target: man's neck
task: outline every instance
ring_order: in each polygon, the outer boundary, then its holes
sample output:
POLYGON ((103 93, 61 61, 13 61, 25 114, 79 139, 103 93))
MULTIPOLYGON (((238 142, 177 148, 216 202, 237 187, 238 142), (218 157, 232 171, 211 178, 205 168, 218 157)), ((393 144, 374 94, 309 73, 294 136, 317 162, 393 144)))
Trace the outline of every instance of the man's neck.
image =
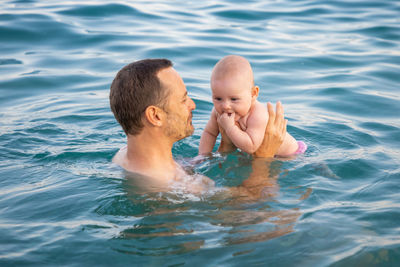
POLYGON ((134 136, 128 136, 127 141, 127 147, 125 151, 119 151, 114 160, 115 162, 128 171, 140 173, 145 175, 164 180, 169 180, 175 178, 176 168, 176 164, 172 155, 172 150, 173 142, 163 135, 156 132, 144 131, 139 134, 134 136))

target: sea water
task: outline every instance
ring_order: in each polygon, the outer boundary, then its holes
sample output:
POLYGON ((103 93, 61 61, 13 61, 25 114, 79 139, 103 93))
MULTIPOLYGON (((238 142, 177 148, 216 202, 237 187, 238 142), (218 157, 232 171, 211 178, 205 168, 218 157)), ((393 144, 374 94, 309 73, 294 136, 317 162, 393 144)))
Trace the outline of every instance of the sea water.
POLYGON ((388 0, 358 0, 192 1, 72 1, 4 0, 0 5, 0 266, 335 266, 398 266, 400 262, 400 88, 400 2, 388 0), (209 194, 187 194, 182 191, 140 194, 122 170, 111 163, 111 158, 127 140, 109 109, 108 94, 111 81, 121 67, 135 60, 159 57, 172 59, 197 107, 193 114, 194 134, 174 145, 173 152, 177 161, 197 175, 206 175, 213 180, 218 188, 233 188, 241 184, 251 173, 252 158, 240 152, 213 156, 193 165, 200 137, 212 109, 209 79, 212 66, 228 53, 246 57, 252 65, 261 103, 282 101, 288 121, 288 132, 309 145, 306 153, 292 160, 275 159, 269 167, 274 190, 258 200, 241 200, 209 194))

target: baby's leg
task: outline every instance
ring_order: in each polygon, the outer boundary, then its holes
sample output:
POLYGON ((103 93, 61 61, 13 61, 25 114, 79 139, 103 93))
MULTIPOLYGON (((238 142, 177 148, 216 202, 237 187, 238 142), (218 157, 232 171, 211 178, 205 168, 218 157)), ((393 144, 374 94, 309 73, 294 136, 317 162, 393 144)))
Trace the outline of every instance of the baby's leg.
POLYGON ((282 156, 290 156, 295 154, 299 147, 299 145, 295 138, 293 137, 288 133, 286 133, 286 135, 282 144, 278 150, 277 155, 282 156))

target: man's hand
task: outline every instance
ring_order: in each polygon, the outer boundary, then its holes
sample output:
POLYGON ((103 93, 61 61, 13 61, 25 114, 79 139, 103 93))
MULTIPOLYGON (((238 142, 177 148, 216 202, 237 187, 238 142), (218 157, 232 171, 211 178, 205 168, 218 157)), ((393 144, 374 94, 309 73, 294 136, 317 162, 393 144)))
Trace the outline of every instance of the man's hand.
POLYGON ((252 156, 259 157, 274 157, 279 148, 283 142, 286 132, 287 121, 284 117, 284 111, 281 103, 278 101, 276 105, 276 113, 274 112, 273 105, 269 102, 267 103, 269 118, 265 133, 264 139, 262 143, 258 149, 252 156))

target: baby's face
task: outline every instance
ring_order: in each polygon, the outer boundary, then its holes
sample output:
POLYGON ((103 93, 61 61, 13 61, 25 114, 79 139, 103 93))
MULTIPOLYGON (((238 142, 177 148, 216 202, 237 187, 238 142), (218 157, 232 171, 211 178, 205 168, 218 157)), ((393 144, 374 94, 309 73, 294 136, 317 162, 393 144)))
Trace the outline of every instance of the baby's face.
POLYGON ((253 82, 243 79, 237 78, 228 79, 211 80, 213 103, 217 113, 221 114, 225 113, 230 114, 235 113, 235 121, 236 121, 248 114, 249 111, 257 96, 252 96, 253 86, 253 82))

